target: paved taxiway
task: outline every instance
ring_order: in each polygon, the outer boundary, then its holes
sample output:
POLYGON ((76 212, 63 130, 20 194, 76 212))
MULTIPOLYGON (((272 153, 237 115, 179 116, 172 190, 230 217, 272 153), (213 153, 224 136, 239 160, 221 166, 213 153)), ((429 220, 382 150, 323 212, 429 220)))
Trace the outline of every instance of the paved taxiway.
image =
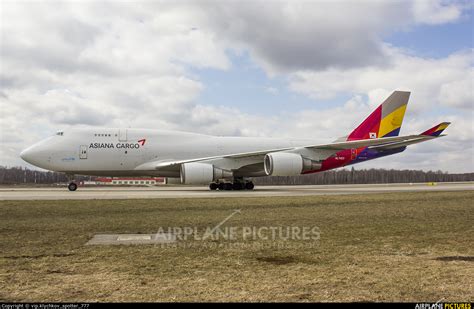
POLYGON ((409 192, 432 191, 455 191, 474 190, 474 182, 465 182, 463 183, 439 183, 432 185, 426 183, 410 184, 388 184, 366 185, 320 185, 316 186, 312 185, 298 186, 256 186, 256 189, 252 191, 211 191, 205 186, 196 187, 184 186, 129 187, 80 187, 76 192, 70 192, 65 188, 0 188, 0 200, 55 200, 78 199, 135 199, 144 198, 148 199, 155 198, 200 198, 245 197, 291 196, 329 195, 352 194, 381 193, 386 192, 409 192))

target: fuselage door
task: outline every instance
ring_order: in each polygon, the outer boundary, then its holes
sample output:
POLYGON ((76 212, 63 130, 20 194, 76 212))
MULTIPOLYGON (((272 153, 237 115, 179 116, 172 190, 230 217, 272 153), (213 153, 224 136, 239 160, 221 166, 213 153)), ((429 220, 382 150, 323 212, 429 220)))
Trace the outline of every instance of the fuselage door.
POLYGON ((127 129, 119 129, 119 140, 120 142, 124 142, 127 141, 127 129))
POLYGON ((79 158, 82 159, 87 159, 87 145, 81 145, 80 148, 79 158))

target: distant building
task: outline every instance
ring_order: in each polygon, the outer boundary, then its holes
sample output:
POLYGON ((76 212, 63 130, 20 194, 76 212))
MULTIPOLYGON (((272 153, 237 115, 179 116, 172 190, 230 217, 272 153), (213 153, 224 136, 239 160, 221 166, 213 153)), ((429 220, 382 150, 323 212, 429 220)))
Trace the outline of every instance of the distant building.
POLYGON ((86 180, 81 180, 80 182, 79 180, 79 185, 82 186, 98 185, 97 184, 97 182, 96 181, 86 180))
POLYGON ((96 178, 96 182, 94 182, 98 185, 159 185, 166 184, 166 178, 162 177, 145 178, 141 177, 127 177, 123 178, 117 177, 104 177, 100 178, 96 178))

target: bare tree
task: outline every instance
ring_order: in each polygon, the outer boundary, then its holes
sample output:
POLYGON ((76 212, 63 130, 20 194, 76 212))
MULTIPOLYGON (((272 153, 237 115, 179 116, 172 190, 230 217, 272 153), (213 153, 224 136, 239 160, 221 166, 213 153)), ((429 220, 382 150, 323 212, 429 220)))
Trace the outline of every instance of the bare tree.
POLYGON ((439 170, 435 172, 431 171, 407 170, 365 169, 357 171, 353 166, 350 170, 344 169, 334 170, 306 175, 296 176, 258 177, 252 180, 259 185, 309 185, 338 184, 362 184, 393 183, 445 182, 464 181, 474 181, 474 173, 453 174, 445 173, 439 170))

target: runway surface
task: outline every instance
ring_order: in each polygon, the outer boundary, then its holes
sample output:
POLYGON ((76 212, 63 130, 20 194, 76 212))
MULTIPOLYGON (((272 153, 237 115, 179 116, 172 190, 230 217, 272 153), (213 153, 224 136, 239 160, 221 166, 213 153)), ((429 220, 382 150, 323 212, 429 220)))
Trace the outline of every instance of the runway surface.
POLYGON ((186 186, 164 186, 142 187, 79 187, 77 191, 73 192, 69 192, 66 187, 50 188, 11 188, 6 187, 0 188, 0 200, 49 200, 98 199, 142 199, 165 198, 211 198, 234 197, 255 197, 278 196, 300 196, 323 195, 364 194, 372 193, 395 192, 445 191, 457 191, 474 190, 474 182, 466 182, 462 183, 440 183, 432 184, 428 183, 406 184, 351 185, 325 185, 285 186, 256 186, 255 190, 251 191, 211 191, 205 186, 194 187, 186 186))

